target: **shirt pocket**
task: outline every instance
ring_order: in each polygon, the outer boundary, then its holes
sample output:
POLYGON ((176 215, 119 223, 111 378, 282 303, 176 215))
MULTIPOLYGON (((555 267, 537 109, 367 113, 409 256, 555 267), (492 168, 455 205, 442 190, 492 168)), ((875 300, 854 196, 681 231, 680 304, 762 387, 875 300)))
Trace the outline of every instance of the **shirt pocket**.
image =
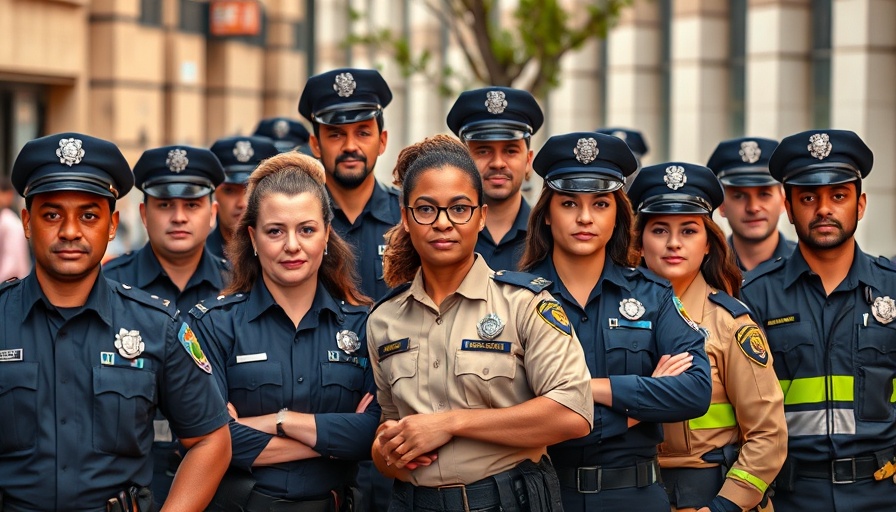
POLYGON ((93 367, 94 404, 93 425, 93 440, 94 448, 102 452, 134 457, 141 456, 149 453, 153 437, 152 422, 155 411, 156 376, 154 372, 143 370, 105 366, 93 367))
POLYGON ((273 413, 282 408, 283 399, 283 378, 281 364, 271 361, 262 361, 258 362, 240 363, 227 368, 228 392, 229 402, 235 407, 239 415, 249 417, 273 413))
POLYGON ((821 359, 820 352, 824 348, 816 346, 825 343, 820 337, 816 337, 809 326, 796 323, 766 328, 769 347, 773 355, 776 373, 779 379, 788 380, 798 377, 808 377, 824 375, 824 371, 820 366, 821 359))
POLYGON ((633 375, 648 376, 652 374, 655 366, 654 361, 659 359, 654 357, 653 329, 646 326, 623 326, 620 319, 620 324, 615 328, 604 327, 604 336, 606 351, 607 371, 608 375, 633 375))
POLYGON ((320 410, 314 412, 354 412, 361 398, 364 379, 363 369, 349 363, 321 363, 321 380, 322 392, 320 410))
POLYGON ((489 408, 496 407, 495 400, 496 396, 505 396, 512 392, 512 382, 515 376, 517 363, 517 358, 512 352, 502 353, 457 350, 455 357, 455 375, 459 381, 459 387, 468 405, 473 408, 489 408))
POLYGON ((854 386, 857 419, 865 421, 892 421, 894 414, 894 406, 892 402, 894 395, 894 379, 896 375, 896 326, 872 324, 866 327, 859 327, 857 338, 857 363, 854 386))
POLYGON ((3 423, 3 432, 0 436, 0 453, 8 453, 31 449, 35 445, 38 431, 37 402, 38 362, 5 362, 0 365, 0 411, 6 412, 6 419, 3 423))
POLYGON ((389 384, 392 396, 400 401, 407 402, 403 397, 410 397, 418 395, 417 382, 419 347, 414 347, 404 351, 391 354, 380 360, 380 366, 382 374, 389 384))

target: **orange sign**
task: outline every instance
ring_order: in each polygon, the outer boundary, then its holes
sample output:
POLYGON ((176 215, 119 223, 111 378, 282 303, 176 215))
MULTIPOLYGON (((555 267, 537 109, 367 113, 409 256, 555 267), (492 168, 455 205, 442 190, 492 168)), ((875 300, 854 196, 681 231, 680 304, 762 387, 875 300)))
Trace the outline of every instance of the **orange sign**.
POLYGON ((255 36, 259 34, 261 22, 261 6, 257 0, 211 0, 210 5, 210 31, 213 36, 255 36))

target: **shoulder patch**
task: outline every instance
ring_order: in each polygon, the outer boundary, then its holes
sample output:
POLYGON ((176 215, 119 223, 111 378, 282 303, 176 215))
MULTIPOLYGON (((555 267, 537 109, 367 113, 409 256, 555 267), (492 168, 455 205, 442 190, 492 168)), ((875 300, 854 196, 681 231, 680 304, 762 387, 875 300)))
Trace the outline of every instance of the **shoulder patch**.
POLYGON ((199 343, 195 335, 190 327, 186 323, 182 323, 181 327, 178 334, 178 339, 187 352, 196 364, 200 368, 208 374, 212 374, 212 368, 210 363, 203 352, 199 343))
POLYGON ((500 270, 494 273, 493 281, 525 288, 537 294, 552 284, 552 282, 542 277, 533 274, 522 272, 500 270))
POLYGON ((875 263, 880 267, 886 270, 892 271, 896 271, 896 266, 892 260, 883 256, 879 256, 879 257, 875 259, 875 263))
POLYGON ((171 301, 151 294, 128 284, 118 283, 114 283, 114 289, 122 296, 134 301, 154 308, 164 312, 172 318, 176 318, 177 314, 177 310, 171 301))
POLYGON ((691 319, 687 313, 682 303, 678 297, 673 295, 672 299, 675 307, 680 316, 690 327, 699 332, 703 332, 698 324, 691 319))
POLYGON ((379 300, 371 307, 369 312, 372 313, 381 305, 387 301, 395 297, 408 290, 411 286, 411 282, 408 282, 401 284, 391 290, 383 297, 379 300))
POLYGON ((744 354, 753 362, 763 367, 767 367, 769 359, 767 343, 761 330, 755 325, 744 325, 737 330, 735 336, 736 341, 744 354))
POLYGON ((349 303, 345 301, 340 301, 340 308, 344 313, 349 314, 367 313, 371 307, 364 305, 354 305, 349 303))
POLYGON ((563 334, 571 337, 572 330, 567 316, 559 303, 555 300, 542 300, 537 304, 536 309, 537 314, 549 325, 563 334))
POLYGON ((721 291, 715 291, 709 295, 709 300, 725 309, 735 318, 741 316, 750 314, 751 312, 747 306, 742 302, 726 293, 721 291))
POLYGON ((742 285, 742 288, 748 285, 760 277, 783 267, 786 261, 786 258, 775 258, 777 259, 767 261, 760 264, 752 270, 745 273, 742 285))
POLYGON ((14 277, 0 283, 0 293, 2 293, 6 290, 11 288, 21 283, 22 281, 15 277, 14 277))
POLYGON ((236 293, 238 294, 226 295, 219 295, 214 298, 205 299, 191 308, 189 312, 192 317, 200 318, 212 309, 219 308, 227 305, 244 301, 248 299, 249 294, 245 293, 236 293))
POLYGON ((136 254, 137 253, 133 251, 129 251, 110 260, 102 265, 103 270, 110 270, 115 269, 131 261, 136 254))
POLYGON ((639 266, 637 267, 625 267, 631 273, 626 277, 632 277, 640 275, 648 280, 661 285, 667 288, 671 288, 671 283, 666 279, 656 274, 652 271, 644 267, 639 266))

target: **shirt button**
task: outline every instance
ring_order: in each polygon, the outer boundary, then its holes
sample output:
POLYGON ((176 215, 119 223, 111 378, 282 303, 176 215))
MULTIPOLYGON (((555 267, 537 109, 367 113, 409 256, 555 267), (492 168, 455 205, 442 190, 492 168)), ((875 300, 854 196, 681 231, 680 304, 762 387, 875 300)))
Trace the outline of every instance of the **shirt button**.
POLYGON ((638 347, 638 343, 637 342, 633 342, 632 344, 632 348, 635 349, 639 348, 638 347))
POLYGON ((582 322, 586 322, 588 321, 588 317, 587 316, 583 316, 581 320, 582 322))
POLYGON ((303 377, 299 377, 297 380, 298 383, 302 383, 304 380, 304 378, 303 377))
POLYGON ((440 364, 440 362, 441 361, 438 360, 434 361, 433 366, 435 368, 439 368, 440 364))
POLYGON ((489 373, 489 368, 485 368, 484 367, 483 372, 484 375, 488 375, 489 373))
POLYGON ((444 402, 441 402, 441 400, 438 404, 439 409, 445 408, 443 407, 445 406, 444 402))
POLYGON ((436 322, 438 325, 442 325, 443 321, 441 317, 437 317, 436 322))

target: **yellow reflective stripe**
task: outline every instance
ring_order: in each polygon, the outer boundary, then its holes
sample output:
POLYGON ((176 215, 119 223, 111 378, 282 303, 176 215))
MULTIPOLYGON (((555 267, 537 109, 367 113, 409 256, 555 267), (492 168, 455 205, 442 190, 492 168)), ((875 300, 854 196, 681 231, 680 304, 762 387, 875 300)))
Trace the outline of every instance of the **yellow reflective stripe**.
POLYGON ((893 392, 890 399, 890 402, 896 403, 896 378, 894 378, 893 381, 893 392))
POLYGON ((727 474, 727 476, 732 476, 751 484, 757 488, 760 492, 765 493, 768 486, 764 481, 749 473, 740 469, 732 468, 727 474))
MULTIPOLYGON (((824 376, 779 381, 785 396, 784 405, 820 403, 827 400, 824 376)), ((831 390, 831 400, 849 402, 854 400, 854 376, 847 376, 836 375, 827 377, 829 386, 831 390)))
POLYGON ((689 420, 689 426, 691 430, 695 430, 717 428, 725 428, 737 426, 733 406, 729 403, 718 403, 711 404, 706 414, 700 417, 689 420))

